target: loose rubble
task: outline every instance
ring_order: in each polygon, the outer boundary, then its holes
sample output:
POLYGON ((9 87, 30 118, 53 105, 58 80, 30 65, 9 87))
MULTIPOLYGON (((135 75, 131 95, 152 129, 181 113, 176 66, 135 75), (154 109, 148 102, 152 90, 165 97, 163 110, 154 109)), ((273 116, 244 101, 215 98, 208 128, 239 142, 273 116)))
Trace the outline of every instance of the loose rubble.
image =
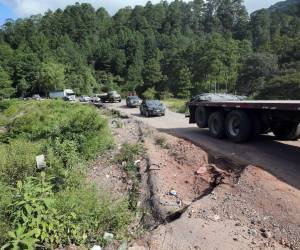
MULTIPOLYGON (((220 156, 209 155, 199 147, 188 141, 169 135, 161 133, 127 116, 126 119, 117 118, 112 124, 113 133, 117 141, 116 150, 120 150, 124 142, 134 143, 138 140, 142 140, 146 149, 145 158, 137 160, 133 163, 139 166, 141 177, 140 206, 149 209, 147 213, 143 214, 141 221, 146 228, 152 229, 133 241, 120 244, 116 249, 123 250, 125 246, 129 249, 202 249, 230 249, 300 249, 299 225, 298 194, 292 189, 258 167, 233 164, 228 159, 224 159, 220 156), (159 145, 155 140, 164 137, 164 144, 159 145)), ((126 175, 120 170, 120 166, 112 164, 107 164, 105 159, 98 159, 90 177, 99 186, 106 185, 116 197, 122 196, 130 187, 131 183, 126 180, 126 175)), ((114 152, 110 157, 114 158, 114 152)))

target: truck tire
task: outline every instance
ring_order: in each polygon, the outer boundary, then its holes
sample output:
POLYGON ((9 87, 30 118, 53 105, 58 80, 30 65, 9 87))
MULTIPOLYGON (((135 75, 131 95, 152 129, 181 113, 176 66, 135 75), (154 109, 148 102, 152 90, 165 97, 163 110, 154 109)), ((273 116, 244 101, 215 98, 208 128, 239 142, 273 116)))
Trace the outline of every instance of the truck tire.
POLYGON ((225 125, 226 129, 226 133, 229 139, 235 143, 239 143, 244 142, 249 140, 253 132, 252 131, 252 123, 250 117, 245 111, 239 110, 235 110, 233 111, 232 111, 227 115, 225 125))
POLYGON ((208 121, 209 132, 211 136, 215 138, 220 139, 224 138, 226 136, 225 129, 225 116, 223 112, 219 111, 218 112, 214 112, 210 114, 208 121))
POLYGON ((272 131, 276 137, 280 140, 297 140, 300 136, 300 124, 286 121, 287 122, 279 122, 273 125, 272 127, 272 131))
POLYGON ((208 127, 208 123, 209 115, 207 108, 203 107, 200 107, 200 106, 196 108, 195 113, 195 119, 196 123, 199 128, 206 128, 208 127))

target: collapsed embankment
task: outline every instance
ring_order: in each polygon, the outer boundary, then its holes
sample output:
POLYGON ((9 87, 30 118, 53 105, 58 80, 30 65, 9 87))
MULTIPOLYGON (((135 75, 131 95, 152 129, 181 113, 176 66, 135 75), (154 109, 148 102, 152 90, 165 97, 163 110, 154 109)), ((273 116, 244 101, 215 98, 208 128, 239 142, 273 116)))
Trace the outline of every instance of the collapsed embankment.
POLYGON ((148 232, 134 242, 139 245, 153 249, 180 249, 199 248, 212 249, 220 247, 224 249, 299 249, 298 219, 299 197, 298 192, 258 167, 236 163, 226 157, 209 154, 191 142, 174 136, 162 133, 128 116, 122 116, 127 119, 118 118, 125 125, 118 129, 118 137, 124 139, 127 130, 138 134, 138 139, 143 145, 145 150, 140 167, 141 182, 140 191, 140 202, 143 212, 140 223, 148 232))

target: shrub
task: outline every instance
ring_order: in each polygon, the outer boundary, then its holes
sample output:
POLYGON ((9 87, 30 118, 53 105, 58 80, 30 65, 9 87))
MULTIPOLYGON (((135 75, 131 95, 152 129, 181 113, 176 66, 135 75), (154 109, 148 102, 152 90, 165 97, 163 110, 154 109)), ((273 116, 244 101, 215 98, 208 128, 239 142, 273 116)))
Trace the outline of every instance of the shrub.
POLYGON ((55 208, 55 197, 49 180, 47 180, 44 172, 43 171, 39 177, 29 177, 23 182, 19 181, 16 188, 13 189, 12 202, 9 207, 11 208, 9 219, 14 230, 7 233, 10 239, 4 248, 16 247, 20 249, 33 249, 39 245, 43 245, 45 248, 52 249, 56 247, 60 244, 72 244, 70 243, 80 244, 85 241, 86 237, 76 222, 76 214, 74 213, 63 214, 55 208))
POLYGON ((83 181, 80 185, 71 189, 67 189, 59 193, 56 198, 56 209, 63 214, 68 214, 72 213, 76 214, 76 224, 80 225, 80 229, 87 234, 87 242, 101 242, 104 232, 110 232, 115 234, 118 239, 122 238, 126 236, 126 230, 128 225, 132 219, 132 215, 128 209, 128 203, 124 200, 116 201, 112 202, 109 196, 103 192, 100 194, 94 186, 90 185, 83 181))
POLYGON ((29 101, 24 102, 16 101, 0 102, 0 121, 7 129, 1 136, 0 149, 0 186, 1 190, 0 201, 0 244, 7 243, 4 248, 31 249, 36 247, 50 249, 63 245, 74 244, 79 245, 88 242, 101 241, 104 231, 108 231, 118 234, 118 237, 123 237, 131 217, 126 200, 112 203, 111 198, 104 195, 99 196, 99 191, 85 182, 87 161, 102 153, 113 146, 113 140, 106 120, 100 116, 94 107, 68 103, 59 101, 45 101, 41 102, 29 101), (39 154, 45 154, 47 167, 45 171, 50 178, 46 178, 44 173, 40 176, 36 167, 35 157, 39 154))
POLYGON ((157 93, 154 87, 150 88, 148 88, 142 95, 144 98, 148 100, 155 99, 155 98, 157 94, 157 93))
POLYGON ((122 147, 119 154, 118 154, 116 158, 119 163, 122 163, 122 165, 128 176, 132 181, 132 184, 129 193, 129 207, 132 211, 136 211, 139 195, 140 177, 139 168, 138 164, 133 163, 139 155, 143 153, 144 150, 143 145, 138 143, 134 144, 129 144, 125 143, 122 147))
POLYGON ((155 139, 155 144, 160 146, 161 148, 165 149, 169 149, 169 144, 167 142, 166 138, 162 136, 156 136, 155 139))
POLYGON ((164 102, 168 108, 174 112, 183 113, 185 113, 187 109, 187 100, 185 99, 179 99, 171 98, 169 99, 165 99, 164 102))
POLYGON ((11 140, 9 144, 0 144, 0 177, 1 181, 12 185, 16 184, 17 181, 26 179, 25 177, 34 175, 36 171, 36 167, 35 158, 39 153, 42 147, 41 143, 32 143, 25 139, 19 138, 21 139, 15 139, 11 140))
POLYGON ((137 155, 138 155, 143 152, 143 145, 139 143, 133 144, 129 144, 125 143, 122 147, 119 154, 118 154, 116 158, 119 163, 125 162, 129 163, 134 161, 135 160, 136 160, 137 155))
POLYGON ((0 244, 1 246, 4 245, 8 238, 7 232, 11 230, 12 230, 11 224, 7 222, 7 219, 9 215, 10 209, 9 205, 12 203, 12 195, 11 190, 7 184, 0 181, 0 191, 1 189, 0 196, 0 244))

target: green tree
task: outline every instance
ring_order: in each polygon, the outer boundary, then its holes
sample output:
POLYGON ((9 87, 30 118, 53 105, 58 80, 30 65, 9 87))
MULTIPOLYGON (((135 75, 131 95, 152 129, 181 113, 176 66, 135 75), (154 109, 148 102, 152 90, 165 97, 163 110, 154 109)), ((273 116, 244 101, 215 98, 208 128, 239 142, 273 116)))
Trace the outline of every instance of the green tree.
POLYGON ((178 85, 178 92, 177 96, 180 98, 186 98, 190 97, 191 93, 190 92, 192 88, 192 84, 191 80, 192 78, 192 74, 189 69, 190 68, 184 67, 186 68, 181 69, 179 74, 178 85))
POLYGON ((86 67, 81 67, 77 68, 76 67, 68 69, 67 68, 66 81, 66 86, 71 88, 78 94, 82 94, 91 95, 94 91, 95 90, 99 90, 99 85, 98 85, 94 76, 90 68, 86 67))
POLYGON ((253 43, 256 50, 265 51, 269 51, 270 41, 270 26, 271 22, 270 18, 270 14, 268 11, 264 10, 260 10, 260 11, 255 12, 251 15, 251 19, 250 23, 252 30, 253 43))
POLYGON ((299 100, 300 98, 300 73, 296 73, 288 74, 280 76, 276 76, 270 79, 261 90, 257 93, 256 98, 260 99, 291 100, 299 100))
POLYGON ((48 95, 49 91, 56 90, 61 90, 64 88, 65 84, 65 69, 63 65, 55 62, 48 62, 42 63, 40 74, 40 78, 39 79, 37 88, 41 94, 48 95))
POLYGON ((201 85, 203 85, 202 89, 207 89, 211 91, 216 91, 229 92, 234 90, 237 77, 238 64, 239 58, 239 47, 237 42, 230 38, 226 39, 219 34, 215 33, 208 38, 204 43, 196 48, 195 55, 195 61, 193 67, 195 73, 194 81, 202 83, 201 85))
POLYGON ((143 71, 143 75, 144 81, 146 87, 152 87, 154 86, 163 79, 163 77, 160 64, 159 61, 154 58, 152 58, 147 61, 146 60, 145 66, 143 71))
POLYGON ((4 98, 8 98, 12 96, 14 94, 15 90, 12 86, 12 82, 10 78, 8 73, 0 66, 0 99, 4 98))
POLYGON ((142 75, 142 65, 131 64, 128 69, 127 75, 128 89, 132 91, 136 89, 139 86, 143 85, 144 81, 142 75))
POLYGON ((142 95, 145 99, 149 100, 151 100, 155 99, 155 98, 157 94, 157 93, 154 87, 150 87, 152 88, 148 88, 145 92, 144 91, 142 95))
POLYGON ((265 87, 265 83, 269 80, 271 76, 275 74, 278 70, 278 61, 276 56, 271 54, 261 53, 255 53, 246 57, 243 61, 239 72, 239 76, 237 86, 237 90, 240 94, 247 95, 256 95, 259 91, 265 87))
POLYGON ((17 93, 22 97, 25 97, 28 93, 29 88, 29 84, 27 82, 23 77, 21 80, 19 80, 16 86, 17 93))

